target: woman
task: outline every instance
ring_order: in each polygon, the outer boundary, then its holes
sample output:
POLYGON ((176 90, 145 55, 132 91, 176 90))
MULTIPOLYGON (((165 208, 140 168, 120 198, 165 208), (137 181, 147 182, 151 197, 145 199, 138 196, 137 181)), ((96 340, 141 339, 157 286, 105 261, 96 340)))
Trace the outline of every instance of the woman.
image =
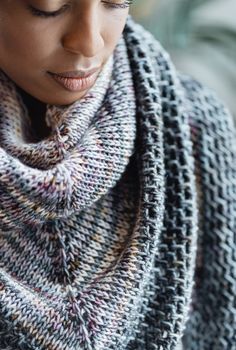
POLYGON ((96 0, 8 0, 0 2, 1 93, 0 134, 0 262, 0 349, 75 350, 134 349, 138 350, 175 349, 182 338, 185 349, 233 349, 235 345, 235 240, 235 134, 231 117, 214 95, 195 81, 178 75, 167 54, 153 37, 127 15, 131 1, 111 0, 104 1, 96 0))

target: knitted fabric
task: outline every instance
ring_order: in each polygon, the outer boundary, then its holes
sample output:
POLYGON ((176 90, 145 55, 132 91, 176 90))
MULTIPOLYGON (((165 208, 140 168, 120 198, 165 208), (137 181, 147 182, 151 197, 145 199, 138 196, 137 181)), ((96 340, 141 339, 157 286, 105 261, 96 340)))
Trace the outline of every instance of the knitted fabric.
POLYGON ((0 78, 0 265, 0 350, 161 350, 176 349, 181 336, 186 350, 236 350, 236 308, 235 301, 236 259, 235 228, 236 192, 235 133, 232 120, 227 111, 210 91, 188 78, 179 76, 168 55, 151 35, 129 18, 122 37, 93 87, 83 99, 68 106, 47 106, 45 118, 51 129, 50 137, 37 141, 22 99, 17 93, 14 83, 1 71, 0 78))

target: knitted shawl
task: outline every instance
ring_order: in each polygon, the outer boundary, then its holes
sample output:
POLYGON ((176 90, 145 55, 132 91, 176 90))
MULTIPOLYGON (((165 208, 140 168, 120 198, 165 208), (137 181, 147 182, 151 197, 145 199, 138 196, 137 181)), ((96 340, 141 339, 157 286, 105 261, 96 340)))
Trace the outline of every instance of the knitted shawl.
POLYGON ((120 41, 101 72, 95 84, 81 100, 63 106, 47 105, 45 119, 50 129, 50 135, 38 141, 23 101, 14 83, 3 71, 0 76, 0 350, 161 350, 176 349, 181 340, 186 350, 236 350, 236 244, 235 240, 236 190, 235 133, 231 117, 213 93, 196 82, 177 73, 168 55, 153 37, 129 17, 120 41))

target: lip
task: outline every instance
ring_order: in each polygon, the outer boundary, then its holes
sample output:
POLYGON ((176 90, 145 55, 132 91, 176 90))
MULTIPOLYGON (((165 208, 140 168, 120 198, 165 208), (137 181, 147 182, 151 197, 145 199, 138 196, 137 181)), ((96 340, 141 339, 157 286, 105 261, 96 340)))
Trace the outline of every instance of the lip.
POLYGON ((56 74, 54 75, 61 76, 67 78, 86 78, 90 76, 96 72, 101 68, 98 67, 93 68, 88 70, 77 70, 73 71, 59 72, 53 72, 50 74, 56 74))
POLYGON ((95 82, 99 72, 99 68, 96 68, 85 71, 74 71, 58 73, 54 73, 48 72, 51 77, 68 91, 75 92, 83 91, 88 89, 92 87, 95 82))

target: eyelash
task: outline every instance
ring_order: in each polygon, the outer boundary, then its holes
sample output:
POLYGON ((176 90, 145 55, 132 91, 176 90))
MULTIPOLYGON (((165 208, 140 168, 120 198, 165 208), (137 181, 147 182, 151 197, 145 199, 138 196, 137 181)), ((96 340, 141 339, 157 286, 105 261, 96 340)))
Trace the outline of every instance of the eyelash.
MULTIPOLYGON (((71 6, 66 4, 59 9, 59 10, 51 12, 48 12, 40 10, 30 5, 28 5, 28 7, 31 13, 35 16, 46 18, 59 16, 62 13, 68 8, 71 6)), ((114 10, 115 9, 124 9, 128 7, 132 4, 133 0, 127 0, 123 2, 125 3, 119 4, 112 3, 108 1, 102 1, 106 7, 114 10)))

